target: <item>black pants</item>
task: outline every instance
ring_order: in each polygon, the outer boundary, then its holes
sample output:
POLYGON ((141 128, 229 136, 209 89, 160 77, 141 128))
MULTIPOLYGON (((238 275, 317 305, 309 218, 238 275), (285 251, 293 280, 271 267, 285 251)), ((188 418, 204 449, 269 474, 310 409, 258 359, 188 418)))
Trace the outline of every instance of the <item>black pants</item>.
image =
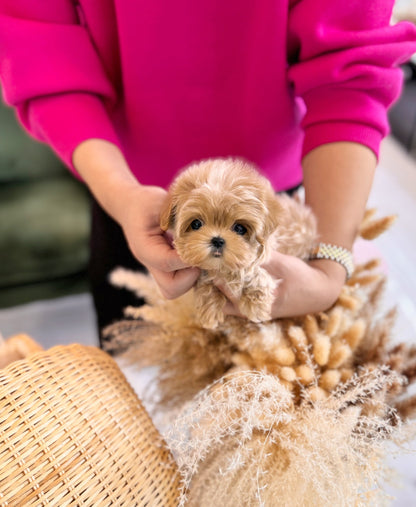
MULTIPOLYGON (((108 280, 108 276, 115 268, 120 266, 137 271, 146 272, 146 268, 136 260, 129 250, 128 245, 121 228, 99 205, 96 201, 92 198, 92 220, 90 244, 90 253, 89 274, 91 290, 95 309, 100 342, 101 347, 105 339, 102 332, 106 326, 123 318, 123 309, 128 306, 141 306, 145 301, 137 297, 129 291, 112 286, 108 280)), ((299 185, 284 192, 291 195, 301 186, 299 185)))
POLYGON ((136 306, 143 304, 144 300, 137 297, 130 291, 112 286, 108 280, 109 274, 116 268, 121 266, 131 270, 146 272, 146 268, 136 260, 129 250, 128 245, 121 228, 99 205, 96 201, 92 198, 91 213, 91 226, 89 272, 90 286, 96 313, 96 317, 100 343, 103 347, 104 338, 102 332, 106 326, 123 318, 123 309, 129 305, 136 306))

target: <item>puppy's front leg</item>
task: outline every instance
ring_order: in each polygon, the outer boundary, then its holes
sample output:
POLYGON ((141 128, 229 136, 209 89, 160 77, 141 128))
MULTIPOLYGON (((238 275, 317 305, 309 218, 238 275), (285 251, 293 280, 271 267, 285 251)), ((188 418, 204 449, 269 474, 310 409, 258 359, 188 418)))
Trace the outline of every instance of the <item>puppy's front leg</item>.
POLYGON ((194 289, 196 310, 199 321, 202 327, 209 329, 215 329, 218 325, 224 321, 224 316, 223 309, 226 302, 226 298, 222 292, 217 287, 211 283, 207 283, 199 282, 194 289))
POLYGON ((263 268, 258 268, 256 271, 245 283, 239 303, 239 310, 245 317, 254 322, 259 322, 266 321, 271 319, 271 310, 274 297, 274 291, 278 282, 263 268))

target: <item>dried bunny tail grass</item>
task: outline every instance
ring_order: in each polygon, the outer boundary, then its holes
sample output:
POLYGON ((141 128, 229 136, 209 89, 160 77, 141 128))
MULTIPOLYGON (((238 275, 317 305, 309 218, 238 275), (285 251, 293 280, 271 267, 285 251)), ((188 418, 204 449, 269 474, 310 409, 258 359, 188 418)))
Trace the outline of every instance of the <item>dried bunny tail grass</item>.
POLYGON ((399 415, 404 418, 416 417, 416 396, 410 393, 411 387, 414 383, 416 379, 416 345, 410 345, 401 343, 389 349, 385 354, 385 363, 391 370, 395 371, 405 379, 405 382, 393 384, 387 392, 387 401, 398 410, 399 415))
POLYGON ((405 376, 408 380, 409 383, 415 382, 416 378, 416 358, 414 357, 411 359, 409 358, 408 362, 402 370, 401 368, 401 374, 405 376))
POLYGON ((162 325, 168 329, 174 329, 178 330, 183 327, 186 328, 200 328, 196 323, 194 319, 195 315, 193 311, 194 305, 193 290, 174 300, 169 300, 163 299, 160 304, 153 306, 149 304, 137 307, 127 307, 125 310, 125 317, 136 319, 141 319, 162 325))
POLYGON ((109 276, 109 282, 113 285, 120 288, 124 288, 134 293, 137 297, 145 299, 150 305, 157 305, 163 302, 164 299, 152 277, 148 274, 138 272, 119 267, 112 271, 109 276))
POLYGON ((369 271, 373 271, 378 268, 379 268, 381 264, 381 260, 377 258, 373 259, 371 259, 368 261, 362 264, 355 265, 353 274, 352 275, 350 279, 351 280, 365 272, 369 271))
POLYGON ((377 219, 374 218, 376 214, 377 210, 376 208, 372 208, 365 210, 363 218, 359 228, 358 235, 364 238, 369 240, 373 239, 377 237, 386 231, 395 221, 397 217, 396 215, 392 215, 384 217, 377 219))
POLYGON ((365 298, 360 292, 353 289, 346 285, 344 285, 338 298, 336 305, 340 307, 344 310, 355 312, 359 311, 365 303, 365 298))
POLYGON ((304 319, 303 328, 305 333, 308 337, 312 341, 316 339, 319 334, 321 330, 316 316, 312 314, 307 314, 304 319))
POLYGON ((377 213, 377 208, 367 208, 364 212, 363 218, 361 224, 361 225, 365 225, 369 223, 377 213))
POLYGON ((396 320, 397 310, 394 308, 387 312, 384 316, 376 321, 371 328, 369 328, 363 337, 360 344, 357 348, 354 360, 356 365, 364 365, 368 363, 382 363, 386 361, 387 347, 390 340, 393 327, 396 320))
POLYGON ((372 312, 379 306, 385 291, 387 283, 386 277, 381 277, 376 283, 369 288, 367 306, 372 312))
MULTIPOLYGON (((103 348, 106 352, 119 354, 129 349, 138 343, 140 343, 144 340, 146 336, 154 336, 160 331, 158 326, 152 323, 141 320, 123 320, 107 326, 103 332, 103 348)), ((142 358, 144 362, 147 359, 142 358)))
POLYGON ((343 323, 345 312, 342 307, 337 306, 328 313, 328 319, 326 322, 325 330, 325 334, 330 338, 331 338, 337 335, 343 325, 343 323))
POLYGON ((107 327, 104 331, 106 351, 116 352, 123 363, 141 368, 148 366, 159 366, 155 389, 159 391, 160 396, 157 402, 160 408, 170 409, 174 404, 181 405, 193 396, 201 389, 223 375, 232 365, 231 355, 235 352, 225 339, 223 332, 202 329, 193 322, 193 295, 192 291, 175 300, 159 299, 159 293, 155 283, 151 277, 140 274, 133 276, 131 272, 121 269, 113 273, 120 285, 134 287, 137 294, 144 295, 153 305, 147 304, 137 308, 129 307, 124 312, 132 320, 123 320, 107 327))
POLYGON ((314 340, 313 345, 313 356, 318 366, 323 367, 327 365, 329 360, 331 348, 331 341, 329 337, 323 334, 319 336, 314 340))
POLYGON ((416 344, 409 345, 405 343, 399 343, 387 351, 385 363, 392 369, 396 371, 405 377, 409 384, 416 380, 416 344))
POLYGON ((175 406, 179 407, 208 385, 226 373, 232 365, 232 350, 227 343, 214 333, 208 333, 200 329, 167 330, 162 326, 153 325, 148 333, 149 328, 145 326, 136 330, 135 343, 119 358, 124 364, 134 365, 138 368, 148 366, 158 366, 158 372, 155 388, 159 394, 158 409, 167 410, 175 406))
POLYGON ((365 372, 337 391, 335 395, 313 404, 306 390, 304 403, 295 408, 289 395, 275 377, 257 372, 246 372, 222 380, 205 390, 188 405, 167 438, 183 475, 182 506, 188 498, 188 506, 208 507, 212 505, 231 506, 263 506, 368 505, 371 499, 380 506, 384 496, 379 484, 385 474, 384 455, 384 442, 399 435, 400 426, 391 414, 391 410, 380 401, 379 415, 365 416, 362 412, 363 405, 374 393, 384 391, 386 384, 393 382, 389 371, 365 372))
POLYGON ((359 229, 359 235, 366 240, 370 240, 374 239, 383 233, 390 228, 395 221, 397 217, 393 215, 391 216, 387 216, 379 219, 373 220, 364 220, 361 225, 359 229))
POLYGON ((309 366, 313 363, 309 345, 309 341, 302 327, 289 323, 287 330, 287 334, 296 353, 298 360, 309 366))
POLYGON ((339 368, 348 366, 352 357, 352 351, 350 347, 345 343, 340 340, 336 340, 332 345, 327 365, 328 367, 333 369, 335 368, 339 368))
POLYGON ((416 417, 416 395, 407 398, 403 400, 399 401, 394 404, 394 408, 402 420, 406 420, 411 419, 416 417))
MULTIPOLYGON (((328 399, 328 407, 338 411, 341 411, 350 406, 358 404, 362 405, 374 398, 381 391, 385 391, 392 385, 398 382, 403 383, 404 379, 397 373, 385 366, 381 366, 372 370, 366 369, 362 369, 351 377, 349 380, 341 384, 333 391, 328 399)), ((379 401, 381 407, 387 410, 391 409, 386 405, 383 399, 379 401)))
POLYGON ((386 279, 385 275, 375 270, 380 266, 380 259, 374 259, 362 265, 356 266, 352 276, 346 283, 346 287, 348 287, 348 292, 354 294, 362 296, 365 293, 365 305, 368 309, 370 302, 373 309, 379 302, 384 291, 386 283, 386 279))
POLYGON ((348 286, 353 286, 357 284, 361 286, 370 286, 372 285, 382 278, 382 275, 377 273, 378 274, 369 274, 357 275, 351 278, 346 282, 348 286))
POLYGON ((357 348, 364 338, 367 327, 365 320, 361 318, 352 323, 350 327, 343 333, 342 338, 351 348, 353 351, 357 348))
MULTIPOLYGON (((361 285, 358 277, 355 286, 344 286, 342 296, 328 312, 291 319, 283 319, 257 324, 234 317, 228 317, 222 325, 215 330, 201 329, 193 319, 193 295, 192 290, 177 300, 162 300, 153 306, 147 305, 126 309, 126 315, 136 320, 123 321, 107 328, 107 350, 116 352, 128 348, 122 361, 142 367, 153 365, 159 367, 156 382, 161 393, 160 408, 165 404, 170 408, 175 403, 182 404, 197 392, 235 367, 264 371, 276 375, 293 394, 297 402, 301 402, 301 386, 306 386, 313 400, 323 399, 342 382, 351 378, 362 366, 375 367, 380 364, 386 364, 392 369, 405 375, 410 383, 416 380, 415 361, 398 352, 388 351, 389 343, 394 317, 394 310, 382 316, 377 313, 386 279, 377 279, 374 283, 361 285)), ((368 275, 379 263, 371 260, 358 269, 360 277, 368 275)), ((135 280, 150 292, 154 286, 153 280, 140 274, 135 280)), ((391 402, 405 389, 397 384, 390 389, 389 394, 391 402)))

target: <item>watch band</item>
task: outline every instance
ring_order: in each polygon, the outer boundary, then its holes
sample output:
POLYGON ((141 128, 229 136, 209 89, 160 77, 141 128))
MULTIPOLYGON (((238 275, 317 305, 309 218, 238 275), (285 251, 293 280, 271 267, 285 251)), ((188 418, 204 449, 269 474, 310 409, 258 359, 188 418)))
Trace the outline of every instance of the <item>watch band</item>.
POLYGON ((324 243, 318 243, 316 247, 312 251, 309 257, 309 260, 320 259, 327 259, 335 261, 342 265, 345 269, 347 274, 347 279, 349 279, 353 273, 354 269, 353 257, 351 252, 345 248, 338 246, 330 244, 324 243))

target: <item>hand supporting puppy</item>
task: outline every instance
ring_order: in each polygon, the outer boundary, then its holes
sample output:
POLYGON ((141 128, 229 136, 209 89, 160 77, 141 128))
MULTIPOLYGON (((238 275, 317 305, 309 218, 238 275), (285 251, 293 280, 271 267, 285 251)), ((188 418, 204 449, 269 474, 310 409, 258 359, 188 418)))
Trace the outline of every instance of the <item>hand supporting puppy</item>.
POLYGON ((140 185, 132 174, 123 155, 117 147, 109 142, 98 139, 91 139, 82 143, 76 148, 73 158, 74 165, 83 178, 94 195, 106 212, 116 220, 122 228, 130 248, 135 257, 151 272, 158 284, 163 295, 168 298, 174 298, 180 296, 192 287, 199 275, 199 270, 195 268, 189 268, 179 257, 164 232, 160 229, 159 218, 162 207, 167 195, 166 191, 159 187, 140 185))
POLYGON ((171 299, 178 297, 188 291, 194 284, 199 275, 199 269, 190 267, 181 260, 164 231, 160 230, 159 218, 162 207, 166 199, 167 192, 159 187, 138 185, 134 190, 120 218, 120 223, 132 253, 149 271, 157 283, 164 297, 171 299))
MULTIPOLYGON (((338 263, 327 260, 305 262, 296 257, 273 252, 268 262, 263 266, 274 278, 281 279, 275 290, 275 296, 271 313, 272 318, 292 317, 325 310, 335 302, 345 281, 345 269, 338 263)), ((226 315, 244 316, 237 307, 241 304, 223 283, 216 286, 226 295, 228 302, 223 309, 226 315)))
MULTIPOLYGON (((307 154, 302 163, 303 167, 306 202, 313 211, 317 219, 320 241, 342 246, 351 249, 363 216, 376 165, 376 155, 368 148, 359 144, 350 142, 333 142, 316 148, 307 154)), ((284 255, 275 251, 265 267, 271 275, 282 280, 276 290, 272 311, 272 318, 288 317, 326 310, 335 302, 345 281, 345 269, 336 262, 323 259, 305 262, 295 257, 284 255)), ((221 286, 221 290, 225 293, 230 301, 225 308, 226 314, 241 315, 237 308, 237 302, 225 287, 221 286)))

